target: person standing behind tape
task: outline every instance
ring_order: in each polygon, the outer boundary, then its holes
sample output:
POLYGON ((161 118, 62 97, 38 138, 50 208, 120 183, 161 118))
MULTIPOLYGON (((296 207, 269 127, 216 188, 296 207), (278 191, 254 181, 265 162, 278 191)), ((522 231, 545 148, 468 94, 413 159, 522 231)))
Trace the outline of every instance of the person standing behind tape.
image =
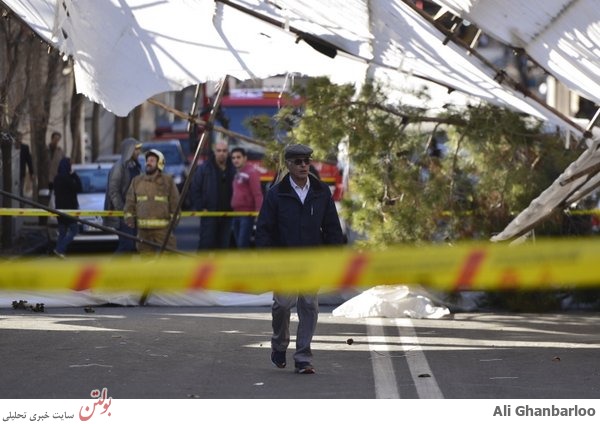
MULTIPOLYGON (((171 219, 176 212, 180 196, 172 176, 162 173, 166 163, 163 155, 159 150, 151 149, 145 153, 146 165, 144 174, 134 177, 127 192, 124 210, 124 217, 126 224, 133 229, 137 225, 139 238, 162 245, 166 237, 171 219)), ((141 253, 150 253, 157 252, 158 248, 145 243, 137 242, 137 250, 141 253)), ((176 239, 171 232, 166 246, 171 249, 176 249, 176 239)))
MULTIPOLYGON (((141 173, 141 166, 138 159, 143 144, 134 138, 126 138, 121 145, 121 158, 112 166, 108 176, 107 190, 105 198, 104 209, 112 211, 124 211, 127 192, 132 180, 141 173)), ((123 218, 119 217, 104 217, 104 225, 115 228, 124 233, 136 236, 136 228, 128 226, 123 218)), ((119 235, 119 242, 115 253, 136 252, 135 240, 119 235)))
POLYGON ((19 152, 19 195, 23 197, 31 192, 33 188, 35 177, 34 178, 33 161, 29 146, 22 142, 23 134, 17 131, 15 139, 15 147, 19 152))
MULTIPOLYGON (((308 146, 295 144, 285 147, 284 158, 289 174, 267 192, 257 220, 256 237, 256 246, 263 248, 290 247, 302 247, 343 244, 344 239, 338 214, 328 185, 309 174, 310 157, 313 151, 308 146)), ((296 350, 293 356, 295 363, 295 373, 312 374, 316 372, 312 364, 311 342, 316 328, 318 317, 318 297, 316 293, 302 293, 294 295, 278 293, 273 293, 272 316, 271 360, 276 367, 283 369, 286 365, 286 353, 290 340, 290 333, 289 329, 291 309, 295 304, 299 320, 296 338, 296 350)))
POLYGON ((62 149, 59 145, 62 136, 60 132, 54 131, 51 135, 51 139, 47 149, 48 161, 48 181, 49 189, 53 191, 53 186, 54 178, 57 174, 59 164, 65 155, 62 149))
MULTIPOLYGON (((252 164, 247 163, 247 155, 245 149, 237 147, 231 150, 231 158, 233 163, 237 170, 233 182, 233 191, 231 205, 233 211, 242 212, 252 211, 257 212, 260 210, 263 200, 263 196, 259 174, 252 164)), ((234 237, 238 248, 246 248, 250 246, 251 236, 255 221, 255 216, 237 216, 232 219, 234 237)))
MULTIPOLYGON (((209 158, 199 166, 193 176, 190 191, 190 198, 194 211, 213 211, 227 212, 231 211, 232 186, 235 169, 229 157, 228 145, 227 141, 221 140, 216 142, 213 149, 210 153, 209 158)), ((200 222, 198 250, 225 249, 230 246, 232 223, 231 217, 201 217, 200 222)))
MULTIPOLYGON (((81 181, 78 175, 72 169, 70 158, 66 157, 59 162, 56 176, 53 181, 53 187, 55 195, 55 207, 59 209, 78 210, 79 206, 77 194, 83 191, 81 181)), ((55 249, 54 254, 63 259, 64 259, 68 247, 78 232, 78 222, 70 218, 58 216, 57 220, 58 224, 58 236, 55 249)))

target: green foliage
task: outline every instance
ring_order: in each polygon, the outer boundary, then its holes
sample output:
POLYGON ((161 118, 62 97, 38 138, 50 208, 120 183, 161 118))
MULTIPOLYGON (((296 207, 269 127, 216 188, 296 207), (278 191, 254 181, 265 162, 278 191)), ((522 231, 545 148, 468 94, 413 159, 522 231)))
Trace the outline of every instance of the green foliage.
MULTIPOLYGON (((518 211, 523 209, 549 185, 581 152, 564 149, 560 137, 543 132, 540 124, 520 114, 488 105, 471 106, 465 111, 448 107, 444 113, 436 117, 426 116, 425 111, 399 104, 390 106, 382 87, 366 83, 358 92, 353 85, 334 85, 325 78, 315 78, 296 91, 304 100, 301 117, 293 108, 283 108, 274 121, 258 120, 251 126, 256 136, 273 141, 268 148, 272 162, 279 162, 284 144, 292 142, 310 145, 315 151, 315 157, 321 160, 335 158, 341 144, 347 151, 350 164, 349 186, 345 195, 342 213, 345 220, 355 230, 367 236, 358 243, 372 247, 401 243, 425 243, 466 239, 487 239, 504 228, 518 211), (432 154, 435 143, 447 139, 443 155, 432 154)), ((551 222, 547 231, 551 233, 556 230, 551 222)))

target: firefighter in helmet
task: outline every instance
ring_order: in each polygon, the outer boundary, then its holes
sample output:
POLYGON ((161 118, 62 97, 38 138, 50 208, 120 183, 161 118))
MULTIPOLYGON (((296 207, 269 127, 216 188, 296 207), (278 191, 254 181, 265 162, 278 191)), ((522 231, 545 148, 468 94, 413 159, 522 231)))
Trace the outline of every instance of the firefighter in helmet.
MULTIPOLYGON (((127 193, 124 211, 124 219, 128 226, 133 227, 137 222, 138 238, 163 245, 167 233, 170 221, 176 212, 180 196, 172 176, 163 173, 165 162, 164 155, 158 150, 152 149, 145 152, 146 165, 144 173, 135 177, 132 181, 127 193)), ((136 246, 139 253, 149 253, 156 252, 159 248, 139 241, 136 246)), ((176 249, 176 238, 170 233, 166 247, 170 249, 176 249)))

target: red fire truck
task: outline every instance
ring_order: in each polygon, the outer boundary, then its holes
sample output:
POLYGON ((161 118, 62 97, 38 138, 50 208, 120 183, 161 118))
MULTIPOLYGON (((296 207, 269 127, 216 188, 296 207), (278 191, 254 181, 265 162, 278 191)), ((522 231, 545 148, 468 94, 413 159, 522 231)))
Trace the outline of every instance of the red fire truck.
MULTIPOLYGON (((227 122, 228 129, 234 132, 251 137, 250 131, 245 125, 246 120, 263 115, 273 117, 282 106, 279 93, 256 91, 245 91, 243 95, 231 95, 222 97, 220 120, 227 122)), ((189 161, 193 160, 198 140, 191 140, 184 123, 163 127, 158 127, 155 132, 155 139, 160 140, 178 139, 189 161)), ((248 153, 248 161, 253 164, 260 173, 265 190, 275 178, 276 171, 263 165, 264 147, 245 141, 236 139, 230 142, 230 148, 239 145, 245 148, 248 153)), ((335 162, 315 161, 313 165, 322 180, 330 186, 335 201, 341 200, 343 193, 343 186, 342 175, 335 162)), ((296 100, 293 104, 300 106, 300 101, 296 100)), ((215 125, 226 126, 217 121, 215 125)), ((204 160, 203 156, 200 161, 204 160)))

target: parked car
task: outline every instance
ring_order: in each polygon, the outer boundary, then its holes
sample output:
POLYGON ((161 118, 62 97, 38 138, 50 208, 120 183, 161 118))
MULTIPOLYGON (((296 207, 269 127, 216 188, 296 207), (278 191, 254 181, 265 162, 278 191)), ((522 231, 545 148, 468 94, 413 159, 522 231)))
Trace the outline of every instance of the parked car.
MULTIPOLYGON (((73 164, 72 168, 78 175, 81 181, 83 191, 78 196, 79 210, 84 211, 102 211, 104 208, 105 194, 107 189, 108 175, 112 165, 111 163, 90 163, 86 164, 73 164)), ((118 235, 107 232, 92 226, 80 223, 78 235, 74 239, 73 243, 84 242, 91 242, 114 243, 118 242, 118 235)), ((55 217, 50 217, 48 222, 50 241, 55 242, 57 238, 57 221, 55 217)), ((103 220, 101 216, 82 216, 81 218, 92 223, 103 225, 103 220)), ((50 200, 50 206, 54 208, 54 195, 50 200)))
POLYGON ((97 157, 96 162, 98 163, 114 163, 120 160, 121 158, 121 154, 104 154, 97 157))

